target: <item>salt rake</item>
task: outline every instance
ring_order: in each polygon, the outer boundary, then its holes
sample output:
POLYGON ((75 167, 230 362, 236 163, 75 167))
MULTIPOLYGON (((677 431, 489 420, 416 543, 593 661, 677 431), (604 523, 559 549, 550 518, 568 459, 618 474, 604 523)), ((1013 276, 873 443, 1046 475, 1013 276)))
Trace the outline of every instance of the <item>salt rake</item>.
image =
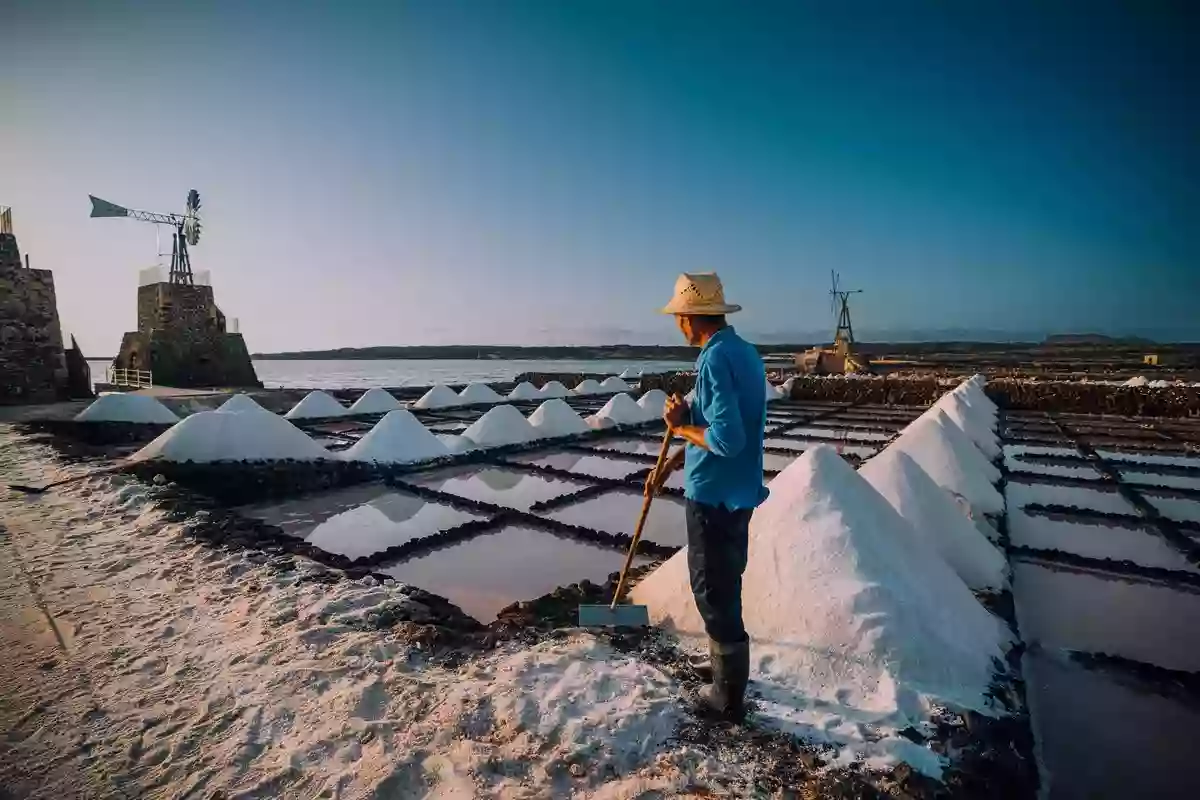
MULTIPOLYGON (((578 609, 578 627, 649 627, 648 607, 642 605, 619 605, 623 594, 631 565, 656 491, 647 491, 622 571, 611 603, 607 605, 581 604, 578 609)), ((672 437, 672 431, 669 426, 665 432, 655 467, 655 474, 662 468, 666 460, 672 437)))

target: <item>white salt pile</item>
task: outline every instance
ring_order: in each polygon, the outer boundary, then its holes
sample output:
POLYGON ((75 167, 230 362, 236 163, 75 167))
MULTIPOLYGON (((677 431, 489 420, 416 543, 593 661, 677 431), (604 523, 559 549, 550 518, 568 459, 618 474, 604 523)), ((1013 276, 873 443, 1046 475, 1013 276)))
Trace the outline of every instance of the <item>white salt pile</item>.
POLYGON ((653 389, 643 395, 636 403, 643 409, 646 419, 654 419, 662 417, 665 410, 665 403, 667 399, 667 395, 664 391, 657 389, 653 389))
POLYGON ((769 402, 781 399, 786 396, 782 390, 771 383, 769 379, 764 378, 767 401, 769 402))
POLYGON ((990 461, 1000 457, 1001 449, 998 438, 994 431, 994 420, 990 424, 986 421, 985 412, 971 408, 964 396, 955 391, 943 395, 933 406, 942 410, 979 449, 990 461))
POLYGON ((325 418, 343 416, 349 413, 348 409, 330 395, 322 391, 314 390, 307 395, 289 411, 283 416, 287 419, 325 418))
POLYGON ((179 421, 179 417, 157 399, 144 395, 117 393, 102 394, 92 403, 75 417, 75 421, 90 422, 120 422, 154 424, 172 424, 179 421))
POLYGON ((570 391, 560 382, 556 380, 552 380, 542 386, 539 392, 539 396, 543 398, 564 398, 570 396, 570 391))
POLYGON ((450 454, 450 449, 431 432, 422 425, 408 410, 400 409, 388 412, 366 435, 341 455, 345 460, 381 463, 408 463, 436 458, 450 454))
POLYGON ((462 453, 474 449, 476 445, 473 441, 461 435, 455 434, 437 434, 436 437, 452 454, 462 453))
POLYGON ((525 381, 517 385, 508 395, 508 399, 513 400, 527 400, 540 399, 542 396, 537 388, 531 382, 525 381))
POLYGON ((350 406, 349 413, 354 414, 384 414, 403 407, 392 394, 384 389, 376 387, 368 390, 362 395, 350 406))
POLYGON ((646 411, 626 393, 615 394, 594 416, 611 420, 615 425, 638 424, 648 420, 646 411))
POLYGON ((1149 381, 1145 376, 1136 376, 1126 381, 1122 386, 1133 387, 1144 387, 1148 385, 1149 381))
POLYGON ((886 448, 859 468, 859 474, 879 492, 911 526, 912 531, 933 551, 939 554, 972 590, 1001 590, 1006 583, 1007 563, 1002 553, 963 515, 950 495, 933 481, 925 471, 907 454, 894 448, 886 448))
POLYGON ((544 402, 529 416, 528 421, 533 428, 535 437, 544 438, 572 435, 589 431, 589 426, 563 399, 551 399, 544 402))
POLYGON ((935 483, 955 495, 962 497, 976 514, 1000 514, 1004 507, 1003 498, 993 485, 999 478, 999 471, 940 409, 931 409, 907 427, 898 439, 889 446, 906 453, 916 461, 935 483))
POLYGON ((572 392, 576 395, 585 395, 598 394, 603 392, 602 385, 593 379, 585 379, 578 384, 572 392))
POLYGON ((462 401, 457 393, 445 385, 439 384, 431 388, 419 399, 412 406, 418 409, 436 409, 452 407, 462 405, 462 401))
POLYGON ((499 405, 486 413, 464 431, 462 436, 480 447, 499 446, 526 442, 535 437, 532 426, 516 408, 510 405, 499 405))
POLYGON ((631 391, 632 387, 619 377, 613 376, 606 379, 600 383, 600 389, 607 393, 626 392, 631 391))
MULTIPOLYGON (((1007 637, 998 621, 981 606, 956 574, 917 540, 907 521, 829 446, 819 446, 806 451, 772 481, 770 496, 752 517, 748 561, 743 583, 744 618, 751 638, 752 676, 760 696, 759 713, 805 732, 883 759, 901 757, 927 773, 938 774, 941 765, 930 750, 905 746, 898 731, 927 720, 936 706, 994 713, 985 694, 1007 637), (861 737, 863 725, 873 729, 874 742, 861 737)), ((690 592, 686 549, 672 557, 633 590, 633 602, 648 605, 652 620, 688 637, 703 636, 704 629, 690 592)))
POLYGON ((501 401, 503 398, 486 384, 478 383, 469 383, 459 395, 460 401, 464 404, 496 403, 501 401))
POLYGON ((331 454, 285 419, 274 414, 242 413, 207 411, 188 416, 131 456, 135 460, 159 459, 178 462, 301 460, 305 461, 329 458, 331 454))
POLYGON ((641 368, 629 367, 620 373, 619 377, 622 379, 640 379, 643 373, 641 368))
POLYGON ((259 404, 251 397, 245 394, 235 394, 216 409, 220 413, 252 413, 257 412, 268 413, 272 413, 259 404))

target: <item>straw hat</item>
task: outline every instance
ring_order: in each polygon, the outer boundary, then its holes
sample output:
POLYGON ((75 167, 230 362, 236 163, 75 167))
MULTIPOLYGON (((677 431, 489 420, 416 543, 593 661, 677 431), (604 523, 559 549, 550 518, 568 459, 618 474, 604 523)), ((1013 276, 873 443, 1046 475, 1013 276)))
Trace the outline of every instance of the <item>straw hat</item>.
POLYGON ((742 306, 726 303, 722 283, 717 273, 681 273, 676 281, 673 298, 661 311, 666 314, 685 315, 723 315, 740 311, 742 306))

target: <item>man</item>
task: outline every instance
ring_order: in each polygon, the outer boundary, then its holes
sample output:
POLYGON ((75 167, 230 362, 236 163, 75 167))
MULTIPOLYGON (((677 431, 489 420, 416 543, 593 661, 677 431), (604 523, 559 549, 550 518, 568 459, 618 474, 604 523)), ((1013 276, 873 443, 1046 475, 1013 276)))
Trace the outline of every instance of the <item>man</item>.
POLYGON ((668 399, 663 419, 675 435, 686 440, 686 445, 647 478, 646 491, 657 493, 671 472, 683 466, 685 474, 687 549, 691 588, 709 638, 713 681, 701 694, 702 710, 733 721, 744 717, 743 699, 749 673, 749 642, 742 619, 741 590, 748 549, 748 529, 752 512, 768 495, 763 483, 763 441, 766 415, 765 368, 754 346, 741 339, 724 318, 741 307, 726 303, 721 282, 716 273, 679 275, 674 297, 662 312, 675 315, 678 327, 689 344, 702 348, 696 364, 697 377, 691 406, 677 394, 668 399))

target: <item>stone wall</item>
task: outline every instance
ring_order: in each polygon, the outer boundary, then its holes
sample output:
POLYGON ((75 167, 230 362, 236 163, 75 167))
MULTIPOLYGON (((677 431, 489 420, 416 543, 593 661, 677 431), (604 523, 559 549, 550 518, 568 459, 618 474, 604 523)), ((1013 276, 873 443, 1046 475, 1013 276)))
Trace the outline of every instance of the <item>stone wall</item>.
POLYGON ((212 287, 158 283, 138 287, 138 330, 124 335, 114 367, 151 371, 154 384, 184 388, 227 387, 260 387, 242 335, 227 332, 225 317, 216 304, 212 287))
POLYGON ((67 369, 64 355, 52 273, 47 270, 23 268, 15 237, 11 234, 0 234, 0 404, 48 403, 67 398, 67 369))

